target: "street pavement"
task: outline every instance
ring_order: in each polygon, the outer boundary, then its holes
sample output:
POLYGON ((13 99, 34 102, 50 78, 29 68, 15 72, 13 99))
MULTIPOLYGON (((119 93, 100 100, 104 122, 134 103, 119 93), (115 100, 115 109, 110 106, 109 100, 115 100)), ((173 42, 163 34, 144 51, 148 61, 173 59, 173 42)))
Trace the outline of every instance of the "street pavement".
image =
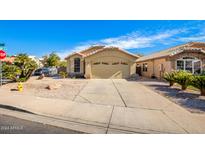
POLYGON ((62 128, 49 125, 35 122, 21 119, 19 118, 9 116, 0 114, 0 134, 77 134, 82 133, 77 131, 62 128))
MULTIPOLYGON (((52 118, 48 119, 39 117, 34 119, 45 123, 56 126, 88 133, 205 133, 205 114, 193 114, 181 107, 137 82, 120 79, 112 80, 99 79, 95 80, 89 80, 85 87, 82 88, 76 96, 74 100, 52 99, 38 97, 26 95, 16 92, 12 92, 0 91, 0 105, 11 106, 31 112, 37 115, 52 118)), ((18 113, 15 113, 18 117, 26 119, 33 119, 27 115, 22 115, 18 113)), ((13 111, 8 114, 13 114, 13 111)))

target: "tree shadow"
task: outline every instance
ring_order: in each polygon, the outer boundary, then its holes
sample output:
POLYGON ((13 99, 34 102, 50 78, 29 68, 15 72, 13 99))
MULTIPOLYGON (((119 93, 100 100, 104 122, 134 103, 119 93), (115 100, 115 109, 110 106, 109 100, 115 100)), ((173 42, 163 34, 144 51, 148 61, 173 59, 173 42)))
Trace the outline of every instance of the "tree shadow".
POLYGON ((10 89, 10 91, 17 91, 19 90, 15 88, 11 88, 13 89, 10 89))
POLYGON ((156 92, 168 98, 175 103, 185 108, 191 112, 196 113, 204 113, 205 111, 205 98, 200 97, 200 94, 196 92, 197 93, 187 91, 183 91, 176 87, 169 87, 169 83, 166 82, 162 80, 155 79, 143 77, 141 77, 136 80, 126 80, 129 81, 133 81, 144 85, 150 88, 156 92))
POLYGON ((153 89, 157 92, 161 94, 166 96, 167 97, 171 98, 171 100, 180 105, 186 108, 191 112, 205 112, 205 99, 199 98, 200 94, 186 91, 183 91, 177 88, 173 87, 169 87, 169 86, 165 84, 167 83, 163 84, 159 84, 159 82, 155 82, 154 84, 149 84, 148 86, 153 89))

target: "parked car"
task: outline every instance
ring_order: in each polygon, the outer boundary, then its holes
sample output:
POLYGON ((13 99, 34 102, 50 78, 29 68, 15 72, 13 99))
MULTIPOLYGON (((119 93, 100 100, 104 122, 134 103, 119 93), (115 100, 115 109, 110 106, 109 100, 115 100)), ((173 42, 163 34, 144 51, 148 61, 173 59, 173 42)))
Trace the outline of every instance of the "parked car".
POLYGON ((45 68, 40 68, 35 71, 34 74, 35 76, 39 76, 43 74, 46 76, 53 76, 57 74, 57 68, 53 67, 43 67, 45 68))

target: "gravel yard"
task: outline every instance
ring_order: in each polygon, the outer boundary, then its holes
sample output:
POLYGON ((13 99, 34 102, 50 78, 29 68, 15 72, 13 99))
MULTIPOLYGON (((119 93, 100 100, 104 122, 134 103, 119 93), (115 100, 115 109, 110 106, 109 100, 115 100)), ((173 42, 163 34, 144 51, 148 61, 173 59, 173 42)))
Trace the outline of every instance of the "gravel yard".
POLYGON ((169 98, 172 102, 174 102, 179 105, 185 108, 191 112, 194 113, 205 113, 205 97, 200 96, 200 92, 187 89, 186 91, 181 91, 179 87, 175 86, 171 87, 168 86, 168 83, 161 81, 159 81, 155 79, 142 78, 139 80, 136 81, 148 87, 158 93, 164 96, 169 98))
MULTIPOLYGON (((59 79, 45 78, 41 80, 37 80, 37 77, 32 77, 25 83, 23 83, 23 92, 20 92, 27 95, 31 95, 40 97, 51 98, 63 99, 72 100, 74 99, 75 95, 77 95, 82 88, 87 84, 87 80, 83 79, 59 79), (53 88, 50 90, 46 87, 50 86, 53 88)), ((11 84, 7 84, 2 87, 3 89, 11 91, 15 93, 16 92, 17 84, 18 83, 9 83, 11 84)))
MULTIPOLYGON (((61 79, 45 78, 41 80, 37 80, 37 77, 32 77, 25 83, 23 83, 24 90, 20 93, 24 94, 41 97, 50 98, 63 99, 70 100, 74 100, 81 90, 86 86, 89 81, 90 80, 82 79, 61 79)), ((157 80, 155 79, 141 78, 135 81, 146 86, 156 92, 168 98, 173 102, 185 108, 189 111, 193 113, 205 113, 205 97, 200 96, 199 91, 195 91, 191 90, 181 91, 179 87, 175 86, 171 87, 168 87, 168 83, 157 80)), ((2 89, 16 93, 17 85, 17 83, 10 83, 3 86, 2 89)), ((94 102, 98 102, 100 100, 99 98, 94 102)), ((103 94, 101 95, 96 95, 99 97, 103 96, 103 94)), ((108 100, 104 100, 104 102, 109 102, 108 100)), ((85 95, 88 97, 86 91, 85 95)), ((88 89, 89 91, 89 87, 88 85, 88 89)), ((140 102, 136 102, 134 103, 138 103, 140 102)))

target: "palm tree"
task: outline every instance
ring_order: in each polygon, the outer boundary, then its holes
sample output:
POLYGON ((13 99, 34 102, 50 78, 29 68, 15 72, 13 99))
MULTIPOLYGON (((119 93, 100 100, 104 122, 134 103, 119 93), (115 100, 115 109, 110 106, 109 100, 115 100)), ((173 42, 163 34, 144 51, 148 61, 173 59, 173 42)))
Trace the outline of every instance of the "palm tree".
POLYGON ((191 80, 192 74, 186 71, 185 71, 179 70, 181 71, 178 71, 174 77, 176 82, 181 85, 181 89, 184 90, 186 90, 188 86, 189 85, 191 80))
POLYGON ((192 85, 197 88, 200 89, 202 97, 203 96, 205 96, 205 75, 196 75, 192 77, 192 85))
POLYGON ((165 80, 169 82, 169 85, 170 87, 174 85, 175 81, 175 78, 176 72, 171 72, 169 73, 165 73, 163 77, 165 80))

